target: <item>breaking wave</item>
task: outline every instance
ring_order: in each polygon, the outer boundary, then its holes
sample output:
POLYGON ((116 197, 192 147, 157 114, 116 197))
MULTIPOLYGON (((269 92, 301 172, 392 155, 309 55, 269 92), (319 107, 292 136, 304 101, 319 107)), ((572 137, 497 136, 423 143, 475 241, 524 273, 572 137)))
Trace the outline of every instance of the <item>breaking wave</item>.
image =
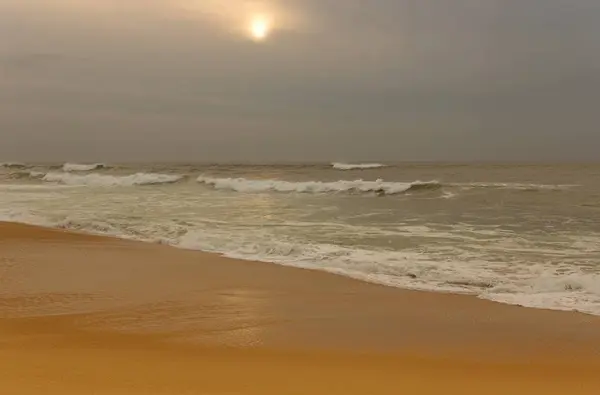
MULTIPOLYGON (((525 192, 548 191, 561 191, 576 187, 578 185, 554 185, 511 183, 442 183, 437 180, 405 182, 377 180, 369 181, 360 179, 352 180, 322 181, 289 181, 274 179, 220 178, 200 175, 197 179, 198 183, 219 190, 226 190, 247 193, 262 193, 271 192, 284 193, 329 194, 342 193, 353 194, 396 195, 414 192, 437 191, 444 189, 442 197, 449 199, 457 196, 457 190, 488 189, 488 190, 501 189, 525 192)), ((169 174, 140 172, 128 175, 120 175, 92 172, 82 170, 42 172, 18 169, 7 176, 11 179, 34 179, 40 181, 81 186, 123 186, 173 184, 189 177, 189 174, 169 174)), ((98 170, 104 167, 100 164, 96 164, 98 170)))
POLYGON ((47 182, 59 183, 67 185, 92 186, 101 186, 105 187, 146 185, 167 184, 176 183, 185 177, 181 175, 173 175, 149 173, 140 173, 123 176, 105 175, 92 173, 92 174, 81 175, 68 173, 48 173, 42 176, 41 180, 47 182))
POLYGON ((104 163, 86 164, 66 163, 62 166, 62 170, 66 172, 83 172, 107 168, 107 167, 104 163))
MULTIPOLYGON (((201 176, 196 181, 220 190, 229 190, 238 192, 255 193, 270 192, 293 193, 371 193, 382 195, 393 195, 411 192, 439 190, 443 187, 467 189, 483 188, 488 189, 504 189, 520 191, 526 191, 561 190, 574 187, 576 185, 552 185, 505 183, 497 183, 443 184, 437 181, 387 182, 380 179, 375 181, 355 180, 342 180, 329 182, 321 181, 308 181, 298 182, 269 179, 264 180, 240 178, 217 178, 201 176)), ((449 198, 457 195, 447 192, 445 197, 449 198)))
POLYGON ((27 168, 27 165, 23 163, 17 162, 6 162, 4 163, 0 163, 0 168, 15 169, 22 169, 27 168))
POLYGON ((409 183, 399 182, 386 182, 382 180, 372 181, 357 180, 353 181, 347 181, 343 180, 331 182, 313 181, 299 182, 295 182, 276 180, 253 180, 242 178, 216 178, 200 176, 197 180, 199 183, 207 185, 220 190, 229 190, 239 192, 253 193, 270 192, 295 193, 373 193, 383 195, 389 195, 400 194, 412 191, 435 190, 439 189, 443 186, 437 181, 422 182, 418 181, 409 183))
MULTIPOLYGON (((29 171, 23 170, 19 169, 21 170, 10 172, 8 176, 9 179, 15 180, 35 178, 41 178, 38 176, 38 172, 29 171)), ((42 175, 45 173, 41 173, 42 175)))
POLYGON ((335 162, 331 164, 333 168, 339 170, 351 170, 368 169, 372 169, 386 167, 386 165, 382 164, 375 163, 367 164, 353 164, 339 163, 335 162))

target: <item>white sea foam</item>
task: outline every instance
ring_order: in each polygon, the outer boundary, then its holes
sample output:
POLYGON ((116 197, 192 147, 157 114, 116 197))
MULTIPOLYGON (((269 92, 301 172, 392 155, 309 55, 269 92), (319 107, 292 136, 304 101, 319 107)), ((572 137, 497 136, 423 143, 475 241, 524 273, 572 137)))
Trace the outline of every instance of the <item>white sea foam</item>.
POLYGON ((471 294, 484 299, 529 307, 562 310, 575 310, 600 316, 600 275, 579 273, 565 274, 555 271, 542 270, 541 274, 525 269, 513 278, 501 276, 485 261, 464 262, 460 260, 442 261, 422 252, 406 251, 375 250, 326 244, 302 244, 258 232, 246 235, 199 230, 192 230, 170 244, 183 248, 222 253, 233 258, 269 262, 285 265, 329 272, 369 282, 401 288, 428 291, 471 294))
POLYGON ((449 186, 458 187, 465 189, 483 188, 494 189, 508 189, 528 191, 545 190, 560 190, 574 188, 580 186, 575 184, 565 184, 557 185, 526 183, 512 183, 490 182, 474 182, 470 183, 454 183, 448 184, 449 186))
MULTIPOLYGON (((467 189, 481 188, 498 189, 505 189, 523 191, 552 190, 561 190, 575 187, 578 185, 556 185, 509 183, 475 183, 459 184, 455 183, 443 184, 438 181, 390 182, 379 179, 375 181, 355 180, 343 180, 327 182, 321 181, 288 181, 272 179, 220 178, 201 176, 196 180, 202 184, 208 185, 220 190, 229 190, 238 192, 255 193, 267 192, 308 193, 374 193, 386 195, 391 195, 422 190, 436 190, 443 187, 467 189)), ((446 191, 442 197, 448 199, 456 197, 457 193, 446 191)))
MULTIPOLYGON (((355 247, 348 247, 330 244, 308 244, 275 236, 267 232, 256 231, 251 234, 244 232, 228 232, 194 229, 169 244, 182 248, 221 253, 228 257, 249 260, 276 263, 282 265, 329 272, 369 282, 408 289, 463 293, 477 293, 466 286, 454 284, 445 280, 454 279, 457 284, 462 280, 471 278, 470 268, 458 262, 440 262, 433 260, 430 256, 414 251, 399 251, 377 250, 355 247)), ((486 281, 493 273, 478 273, 486 281)))
POLYGON ((423 182, 419 181, 404 183, 406 182, 386 182, 382 180, 370 181, 359 180, 349 181, 343 180, 332 182, 311 181, 301 182, 296 182, 277 180, 254 180, 242 178, 216 178, 201 176, 196 180, 202 184, 208 185, 220 190, 229 190, 238 192, 255 193, 267 192, 308 193, 375 193, 388 195, 399 194, 411 191, 429 189, 437 189, 442 186, 436 181, 423 182))
POLYGON ((445 193, 441 196, 445 199, 452 199, 456 197, 457 195, 456 193, 450 192, 443 192, 445 193))
POLYGON ((29 210, 16 208, 4 208, 0 210, 0 221, 20 223, 40 226, 49 227, 55 227, 56 224, 43 215, 39 215, 31 212, 29 210))
MULTIPOLYGON (((31 173, 37 180, 28 179, 23 185, 11 178, 10 184, 0 184, 0 220, 57 227, 219 253, 238 258, 325 271, 362 280, 401 288, 469 294, 494 301, 531 307, 581 311, 600 315, 600 273, 597 268, 600 233, 588 227, 565 226, 542 235, 511 227, 510 220, 474 221, 465 216, 450 222, 441 222, 418 211, 405 210, 401 201, 374 198, 372 207, 361 201, 349 211, 337 209, 328 214, 320 210, 336 203, 336 199, 325 199, 327 205, 297 205, 293 195, 283 195, 287 208, 278 211, 276 199, 249 199, 247 194, 229 193, 227 199, 195 184, 183 184, 180 188, 149 188, 138 194, 139 189, 118 188, 99 191, 86 186, 131 186, 179 181, 182 175, 140 173, 129 175, 118 175, 105 172, 67 173, 58 171, 47 173, 31 173), (396 218, 394 209, 409 212, 396 218)), ((471 193, 453 184, 406 182, 362 181, 304 182, 200 177, 197 181, 212 188, 244 192, 392 194, 444 188, 433 195, 439 198, 439 206, 452 205, 471 193)), ((505 188, 521 190, 530 184, 474 184, 471 188, 505 188)), ((521 197, 536 196, 524 191, 521 197)))
MULTIPOLYGON (((512 263, 510 275, 498 273, 490 263, 474 257, 467 262, 459 258, 451 260, 441 260, 435 254, 412 250, 399 251, 318 243, 308 243, 274 234, 267 229, 249 231, 245 228, 227 229, 200 223, 186 224, 167 222, 129 222, 126 218, 100 219, 63 218, 54 221, 26 210, 12 209, 0 211, 0 220, 28 223, 120 237, 148 242, 159 242, 181 248, 220 253, 233 258, 269 262, 285 265, 329 272, 369 282, 407 289, 469 294, 494 301, 531 307, 561 310, 573 310, 600 315, 600 275, 578 271, 565 272, 569 265, 556 269, 517 262, 512 263)), ((431 230, 436 238, 443 236, 433 229, 419 227, 413 232, 423 238, 431 230)), ((352 232, 363 233, 360 229, 353 228, 352 232)), ((414 228, 404 228, 403 232, 409 232, 414 228)))
POLYGON ((102 163, 88 164, 65 163, 62 168, 63 171, 68 172, 85 172, 100 169, 106 168, 106 165, 102 163))
POLYGON ((339 170, 358 170, 373 169, 385 167, 387 166, 383 164, 374 163, 364 164, 355 164, 339 163, 335 162, 331 164, 333 168, 339 170))
POLYGON ((43 178, 46 174, 47 173, 36 171, 30 171, 28 174, 28 175, 30 178, 39 179, 43 178))
POLYGON ((139 173, 123 176, 108 175, 95 173, 83 175, 67 173, 48 173, 43 176, 42 180, 48 182, 61 183, 67 185, 96 186, 106 187, 123 186, 149 185, 174 183, 181 180, 185 177, 181 175, 174 175, 147 173, 139 173))
POLYGON ((554 272, 547 272, 533 279, 502 283, 479 295, 482 298, 504 303, 521 305, 527 307, 543 308, 556 310, 577 311, 600 315, 600 275, 578 271, 570 274, 558 274, 554 272))

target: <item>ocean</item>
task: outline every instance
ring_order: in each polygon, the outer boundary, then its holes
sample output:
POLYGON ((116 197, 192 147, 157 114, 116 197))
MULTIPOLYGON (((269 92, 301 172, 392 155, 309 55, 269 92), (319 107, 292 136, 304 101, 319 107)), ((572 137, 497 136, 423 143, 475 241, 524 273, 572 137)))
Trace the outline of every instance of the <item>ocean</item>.
POLYGON ((26 223, 118 237, 224 254, 233 257, 330 272, 369 282, 408 289, 467 294, 503 303, 548 309, 571 310, 600 315, 600 165, 432 164, 390 164, 248 165, 138 164, 134 165, 76 164, 42 165, 0 163, 0 220, 26 223))

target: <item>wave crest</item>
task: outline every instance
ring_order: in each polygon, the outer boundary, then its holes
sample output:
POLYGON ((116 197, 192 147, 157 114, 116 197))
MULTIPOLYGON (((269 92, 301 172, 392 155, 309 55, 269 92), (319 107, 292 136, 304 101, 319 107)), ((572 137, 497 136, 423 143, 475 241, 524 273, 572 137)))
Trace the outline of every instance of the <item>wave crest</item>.
POLYGON ((7 162, 3 163, 0 163, 0 168, 15 169, 24 169, 28 167, 26 164, 18 162, 7 162))
POLYGON ((405 193, 411 191, 434 190, 440 189, 442 185, 436 181, 423 182, 417 181, 409 183, 397 182, 386 182, 382 180, 372 181, 365 181, 361 180, 349 181, 342 180, 333 182, 310 181, 302 182, 295 182, 276 180, 253 180, 242 178, 215 178, 200 176, 197 180, 199 183, 207 185, 220 190, 229 190, 239 192, 253 193, 270 192, 295 193, 374 193, 382 195, 391 195, 405 193))
POLYGON ((382 164, 375 163, 367 164, 350 164, 334 162, 332 165, 333 168, 339 170, 349 170, 372 169, 386 167, 386 165, 382 164))
POLYGON ((181 175, 173 175, 150 173, 140 173, 124 176, 105 175, 96 173, 81 175, 66 173, 48 173, 41 177, 42 181, 60 183, 67 185, 90 186, 101 186, 105 187, 146 185, 167 184, 176 183, 185 177, 181 175))
POLYGON ((62 166, 62 170, 66 172, 82 172, 91 171, 99 169, 104 169, 108 167, 103 163, 87 164, 66 163, 62 166))

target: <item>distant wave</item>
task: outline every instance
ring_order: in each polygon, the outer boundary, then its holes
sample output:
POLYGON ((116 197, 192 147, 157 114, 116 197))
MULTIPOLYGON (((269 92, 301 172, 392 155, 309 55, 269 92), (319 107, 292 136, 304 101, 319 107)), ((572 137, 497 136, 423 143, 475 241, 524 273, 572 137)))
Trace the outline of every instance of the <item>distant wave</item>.
POLYGON ((372 181, 365 181, 361 180, 349 181, 342 180, 333 182, 310 181, 302 182, 295 182, 276 180, 253 180, 242 178, 215 178, 200 176, 197 180, 199 183, 211 186, 216 189, 252 193, 269 192, 298 193, 374 193, 384 195, 391 195, 405 193, 410 191, 429 190, 435 190, 439 189, 443 186, 437 181, 422 182, 418 181, 409 183, 399 182, 386 182, 382 180, 372 181))
POLYGON ((23 163, 17 162, 6 162, 4 163, 0 163, 0 168, 17 169, 23 169, 27 167, 27 165, 23 163))
POLYGON ((146 185, 167 184, 174 183, 181 180, 185 177, 181 175, 173 175, 149 173, 140 173, 124 176, 106 175, 93 173, 91 174, 82 175, 67 173, 61 173, 54 172, 45 174, 41 178, 42 181, 58 183, 68 185, 91 186, 105 186, 109 187, 116 186, 127 186, 146 185))
POLYGON ((99 169, 103 169, 107 167, 104 163, 86 164, 66 163, 62 166, 62 170, 66 172, 84 172, 91 171, 99 169))
POLYGON ((357 164, 335 163, 335 162, 331 164, 333 168, 339 170, 349 170, 368 169, 372 169, 386 167, 386 165, 382 164, 375 163, 367 164, 357 164))
POLYGON ((508 189, 526 191, 555 190, 562 190, 580 186, 574 184, 562 185, 536 184, 516 183, 501 183, 497 182, 493 183, 479 182, 474 182, 472 183, 456 183, 448 184, 449 186, 458 187, 465 189, 483 188, 488 189, 508 189))
MULTIPOLYGON (((249 193, 262 193, 266 192, 320 194, 335 193, 391 195, 422 191, 434 191, 444 189, 443 197, 448 199, 456 197, 459 190, 489 189, 508 190, 527 192, 561 191, 577 187, 579 185, 562 185, 511 183, 486 183, 482 182, 468 183, 442 183, 438 181, 423 181, 405 182, 385 181, 381 179, 373 181, 366 181, 361 179, 353 180, 323 181, 288 181, 273 179, 222 178, 199 176, 197 182, 215 189, 249 193)), ((188 174, 168 174, 139 172, 131 175, 114 175, 92 172, 94 173, 52 171, 47 173, 38 171, 17 170, 10 173, 9 177, 13 179, 21 179, 28 178, 43 181, 75 186, 127 186, 169 184, 176 183, 188 177, 188 174)))

